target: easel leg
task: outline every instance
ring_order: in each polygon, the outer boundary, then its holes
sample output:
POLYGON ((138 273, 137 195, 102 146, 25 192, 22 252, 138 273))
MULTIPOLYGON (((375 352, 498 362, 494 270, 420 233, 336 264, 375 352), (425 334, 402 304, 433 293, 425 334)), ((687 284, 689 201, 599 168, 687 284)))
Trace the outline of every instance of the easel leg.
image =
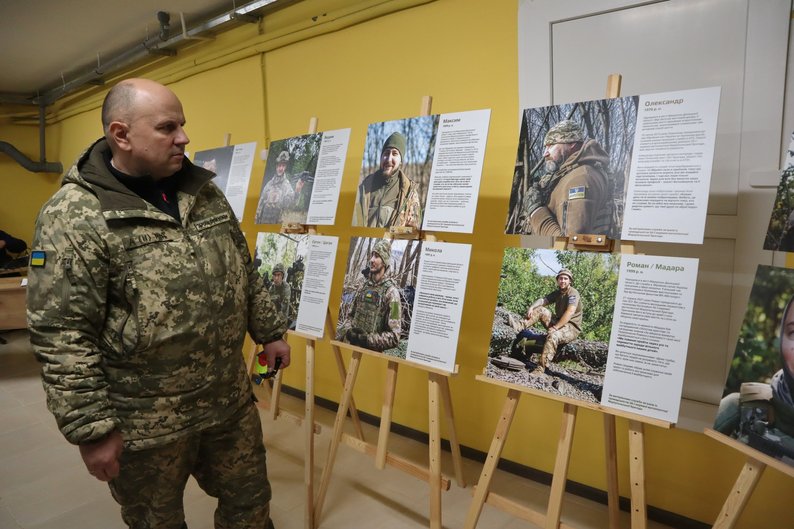
POLYGON ((396 386, 399 365, 395 362, 389 360, 387 370, 387 377, 382 408, 379 428, 379 432, 375 464, 376 468, 380 470, 384 470, 386 463, 386 457, 388 449, 388 442, 392 421, 392 416, 396 386))
MULTIPOLYGON (((282 378, 282 372, 283 371, 279 370, 273 379, 273 387, 271 395, 270 407, 271 417, 274 420, 276 420, 279 414, 279 406, 281 390, 282 378)), ((313 422, 309 424, 313 426, 313 422)))
POLYGON ((489 451, 478 482, 474 492, 473 499, 466 518, 464 529, 475 529, 490 488, 490 483, 499 460, 513 419, 521 396, 519 391, 512 389, 508 392, 496 430, 490 446, 489 451))
POLYGON ((306 385, 304 419, 305 450, 304 461, 304 480, 306 492, 305 523, 305 529, 315 529, 314 516, 314 413, 314 376, 315 340, 306 340, 306 385))
POLYGON ((607 413, 603 414, 604 422, 604 428, 607 494, 608 502, 609 524, 609 529, 619 529, 619 494, 617 460, 616 421, 615 416, 607 413))
POLYGON ((559 438, 548 507, 544 529, 555 529, 559 527, 563 499, 565 488, 577 413, 578 407, 572 404, 565 404, 559 438))
POLYGON ((451 395, 449 384, 449 377, 440 377, 441 387, 441 393, 443 400, 446 419, 449 436, 451 454, 452 458, 456 481, 460 487, 467 487, 463 476, 462 461, 459 442, 458 442, 455 425, 451 395))
POLYGON ((441 478, 440 443, 441 439, 440 416, 440 384, 439 379, 442 375, 434 373, 429 373, 429 383, 428 387, 429 399, 429 457, 430 479, 429 483, 430 491, 430 529, 441 529, 441 478))
POLYGON ((645 529, 647 525, 645 490, 644 455, 644 423, 634 420, 629 420, 629 446, 630 468, 631 494, 631 525, 632 529, 645 529))
MULTIPOLYGON (((355 431, 358 438, 363 441, 364 437, 363 429, 357 412, 357 408, 354 400, 351 395, 350 406, 349 410, 355 431)), ((339 347, 334 345, 332 347, 341 382, 344 386, 347 374, 342 357, 341 351, 339 347)), ((327 336, 332 337, 335 335, 333 322, 331 321, 330 311, 326 311, 326 316, 325 329, 327 336)))
POLYGON ((339 444, 342 436, 345 421, 360 363, 362 353, 355 351, 352 354, 350 365, 345 382, 343 393, 335 419, 334 428, 330 444, 328 457, 322 475, 316 501, 314 516, 315 523, 319 522, 321 515, 324 501, 339 444))
POLYGON ((750 457, 749 456, 742 470, 721 510, 712 529, 733 529, 735 526, 742 512, 750 498, 767 465, 750 457))

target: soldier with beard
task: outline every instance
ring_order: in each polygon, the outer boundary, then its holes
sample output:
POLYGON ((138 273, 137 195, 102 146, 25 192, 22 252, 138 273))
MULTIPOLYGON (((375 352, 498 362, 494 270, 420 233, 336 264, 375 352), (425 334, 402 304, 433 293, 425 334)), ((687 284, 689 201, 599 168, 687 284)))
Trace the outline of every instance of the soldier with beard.
POLYGON ((538 235, 563 236, 571 234, 607 234, 611 219, 608 206, 609 191, 606 173, 610 158, 596 140, 586 139, 580 126, 572 120, 563 120, 551 127, 544 139, 544 155, 546 174, 528 190, 524 214, 525 232, 538 235))
POLYGON ((378 227, 421 227, 421 208, 419 197, 418 186, 408 178, 403 170, 406 148, 406 139, 400 132, 394 132, 385 141, 381 152, 380 167, 376 172, 367 176, 359 186, 353 224, 357 226, 378 227))
POLYGON ((337 339, 364 348, 377 351, 383 351, 397 346, 400 339, 402 311, 399 291, 393 280, 386 275, 391 263, 391 246, 388 240, 382 239, 375 244, 369 262, 369 267, 365 271, 366 280, 357 291, 347 316, 337 333, 337 339))

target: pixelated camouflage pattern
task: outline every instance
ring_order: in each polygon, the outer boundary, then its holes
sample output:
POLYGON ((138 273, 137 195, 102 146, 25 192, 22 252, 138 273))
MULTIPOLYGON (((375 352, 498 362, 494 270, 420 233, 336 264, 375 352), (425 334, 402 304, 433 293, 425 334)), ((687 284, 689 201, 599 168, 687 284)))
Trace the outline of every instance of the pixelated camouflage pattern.
MULTIPOLYGON (((277 285, 274 281, 270 286, 269 291, 271 299, 275 305, 277 310, 286 321, 291 319, 290 301, 291 299, 291 287, 286 281, 282 281, 281 285, 277 285)), ((282 275, 283 273, 283 265, 282 267, 282 275)), ((274 268, 274 274, 276 271, 274 268)))
POLYGON ((337 339, 372 350, 381 351, 395 347, 399 341, 401 330, 401 302, 398 288, 390 277, 376 283, 367 279, 356 292, 348 317, 341 327, 337 335, 337 339))
POLYGON ((406 176, 402 169, 398 169, 397 174, 386 180, 380 169, 365 178, 359 186, 357 200, 354 211, 353 224, 357 226, 378 227, 408 227, 421 228, 422 216, 418 187, 406 176))
POLYGON ((385 267, 388 268, 391 266, 391 244, 389 240, 385 239, 379 239, 375 244, 373 248, 372 252, 378 255, 381 259, 385 267))
POLYGON ((562 143, 572 143, 584 141, 584 135, 582 129, 579 124, 572 120, 562 120, 551 127, 545 136, 544 141, 544 146, 562 143))
MULTIPOLYGON (((567 295, 562 295, 559 289, 544 298, 547 302, 556 304, 554 314, 545 306, 537 307, 531 311, 528 318, 518 319, 511 316, 509 320, 511 325, 516 332, 520 332, 533 326, 539 322, 547 329, 557 323, 567 309, 569 296, 574 296, 577 300, 581 300, 581 296, 573 287, 569 287, 567 295)), ((559 328, 548 332, 542 351, 540 364, 543 368, 550 365, 559 347, 575 340, 579 336, 582 314, 582 303, 578 301, 576 313, 566 324, 559 328), (578 324, 574 323, 574 319, 578 319, 578 324)))
POLYGON ((215 527, 229 529, 272 528, 269 516, 269 505, 271 491, 266 472, 266 454, 262 439, 261 422, 256 408, 249 400, 249 404, 223 424, 201 432, 182 437, 174 442, 142 451, 123 451, 120 460, 120 474, 125 478, 112 480, 109 484, 113 497, 121 506, 122 519, 131 528, 181 528, 184 521, 183 492, 188 476, 193 475, 203 490, 219 500, 215 516, 215 527))
POLYGON ((109 148, 103 139, 88 150, 65 176, 61 188, 44 206, 37 221, 33 247, 46 252, 46 266, 29 269, 28 322, 34 352, 43 364, 42 377, 49 407, 65 437, 74 444, 97 439, 118 428, 128 449, 138 450, 168 443, 182 436, 221 423, 250 399, 251 391, 241 354, 246 328, 257 343, 272 341, 286 332, 285 322, 276 312, 260 276, 254 271, 247 245, 232 210, 218 188, 209 182, 212 174, 185 161, 182 170, 170 178, 180 178, 178 200, 182 224, 135 195, 108 172, 101 153, 109 148))
POLYGON ((255 222, 259 224, 276 224, 282 222, 282 215, 283 211, 291 206, 294 200, 295 194, 286 172, 282 177, 276 174, 263 186, 255 218, 255 222))

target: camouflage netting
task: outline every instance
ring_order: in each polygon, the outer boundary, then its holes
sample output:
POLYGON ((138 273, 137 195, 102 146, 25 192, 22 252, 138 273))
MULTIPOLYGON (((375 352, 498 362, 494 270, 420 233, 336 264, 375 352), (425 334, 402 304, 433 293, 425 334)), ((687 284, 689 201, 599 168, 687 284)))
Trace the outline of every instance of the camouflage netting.
MULTIPOLYGON (((578 362, 593 370, 602 371, 606 368, 608 344, 603 342, 586 340, 576 340, 560 347, 553 361, 558 362, 566 360, 578 362)), ((511 313, 515 318, 520 319, 518 314, 512 313, 503 307, 496 307, 494 319, 492 326, 492 336, 489 347, 489 357, 510 356, 516 333, 509 324, 509 317, 511 313)), ((512 351, 512 356, 532 355, 532 353, 539 352, 531 347, 522 348, 518 347, 516 351, 512 351)))

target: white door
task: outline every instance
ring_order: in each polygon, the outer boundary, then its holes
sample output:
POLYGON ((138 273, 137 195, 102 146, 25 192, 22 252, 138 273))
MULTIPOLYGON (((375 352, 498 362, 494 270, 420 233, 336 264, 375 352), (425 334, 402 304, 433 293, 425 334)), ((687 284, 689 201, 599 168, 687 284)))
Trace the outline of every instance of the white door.
POLYGON ((640 253, 700 258, 700 266, 679 425, 699 431, 710 425, 720 397, 757 263, 771 264, 772 254, 761 249, 778 180, 783 136, 788 141, 788 132, 781 135, 791 0, 673 0, 645 2, 611 0, 592 1, 519 0, 519 100, 521 108, 604 98, 608 74, 619 73, 623 76, 621 96, 716 86, 722 87, 718 129, 704 245, 637 243, 636 250, 640 253))

